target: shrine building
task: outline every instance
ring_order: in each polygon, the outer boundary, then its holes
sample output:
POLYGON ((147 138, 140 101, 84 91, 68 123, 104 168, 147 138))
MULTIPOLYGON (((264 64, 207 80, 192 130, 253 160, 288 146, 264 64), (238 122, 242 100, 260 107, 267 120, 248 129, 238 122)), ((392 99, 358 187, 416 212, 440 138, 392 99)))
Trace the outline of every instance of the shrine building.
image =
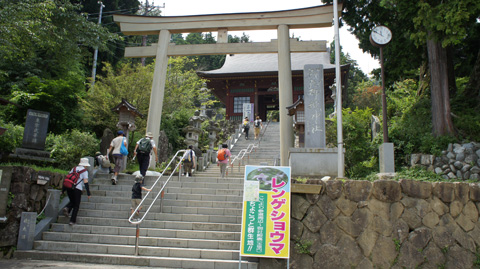
MULTIPOLYGON (((243 103, 254 103, 254 114, 260 116, 261 120, 266 120, 267 112, 271 110, 287 109, 285 108, 279 108, 278 75, 278 56, 275 52, 267 54, 227 54, 224 65, 219 69, 207 71, 200 71, 196 73, 202 78, 207 79, 207 86, 212 92, 226 107, 226 118, 230 120, 242 120, 243 103)), ((306 64, 322 64, 324 71, 324 91, 326 104, 333 104, 332 93, 331 87, 334 83, 335 77, 335 65, 330 63, 330 52, 291 53, 292 86, 292 94, 294 102, 304 95, 304 88, 303 69, 306 64)), ((349 65, 342 65, 341 70, 342 84, 345 89, 346 87, 349 65)), ((344 103, 347 99, 346 90, 342 90, 342 99, 344 103)))

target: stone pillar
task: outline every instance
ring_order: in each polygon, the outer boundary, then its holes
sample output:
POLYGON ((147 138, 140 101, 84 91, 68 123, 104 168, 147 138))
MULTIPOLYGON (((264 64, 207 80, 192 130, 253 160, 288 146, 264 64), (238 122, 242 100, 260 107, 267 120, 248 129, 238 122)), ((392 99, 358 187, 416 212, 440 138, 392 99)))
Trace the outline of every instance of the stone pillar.
POLYGON ((33 246, 34 239, 37 214, 36 212, 22 212, 21 219, 19 234, 18 240, 17 243, 17 249, 20 250, 32 250, 33 246))
POLYGON ((379 167, 380 173, 393 173, 395 172, 394 153, 394 144, 392 143, 384 143, 380 145, 379 150, 379 167))
POLYGON ((324 80, 323 65, 304 65, 304 81, 305 123, 305 148, 326 148, 325 122, 324 85, 324 80))
POLYGON ((278 54, 279 100, 280 135, 280 166, 288 166, 289 159, 289 150, 293 145, 293 121, 292 117, 288 116, 288 110, 285 108, 293 103, 292 90, 291 60, 290 55, 290 50, 289 27, 286 25, 279 25, 277 32, 278 32, 278 54))
POLYGON ((47 199, 50 198, 48 203, 46 206, 45 211, 45 215, 46 217, 50 217, 53 219, 57 219, 59 210, 59 204, 61 192, 60 190, 51 189, 47 189, 47 199))
MULTIPOLYGON (((168 45, 170 41, 170 32, 167 30, 161 30, 159 36, 156 55, 155 69, 153 78, 147 123, 147 131, 152 132, 154 141, 157 146, 158 144, 158 140, 160 128, 163 105, 165 85, 167 71, 168 65, 168 57, 167 55, 168 45)), ((153 168, 155 167, 155 162, 151 162, 150 167, 153 168)))

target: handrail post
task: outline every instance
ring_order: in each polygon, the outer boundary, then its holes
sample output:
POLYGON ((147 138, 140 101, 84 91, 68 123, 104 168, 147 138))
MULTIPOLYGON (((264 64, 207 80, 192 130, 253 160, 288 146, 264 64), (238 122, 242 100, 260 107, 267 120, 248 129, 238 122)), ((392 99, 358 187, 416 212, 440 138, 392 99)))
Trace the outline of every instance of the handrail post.
POLYGON ((136 233, 135 250, 135 256, 138 256, 139 254, 139 240, 140 228, 140 224, 138 224, 140 223, 136 224, 136 233))
POLYGON ((163 207, 164 193, 166 192, 162 191, 161 193, 160 208, 160 213, 163 213, 163 207))

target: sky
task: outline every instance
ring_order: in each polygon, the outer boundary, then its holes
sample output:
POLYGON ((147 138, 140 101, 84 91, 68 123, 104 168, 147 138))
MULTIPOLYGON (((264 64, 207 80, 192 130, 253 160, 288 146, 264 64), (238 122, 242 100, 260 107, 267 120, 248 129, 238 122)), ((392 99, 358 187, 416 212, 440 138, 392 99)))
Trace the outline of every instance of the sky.
MULTIPOLYGON (((208 14, 235 13, 271 11, 295 9, 322 5, 321 0, 302 0, 290 1, 268 0, 244 0, 240 1, 224 0, 205 0, 201 1, 191 0, 155 0, 152 4, 162 7, 161 12, 162 16, 178 16, 208 14)), ((351 58, 355 60, 363 72, 368 75, 373 69, 381 67, 378 59, 373 59, 368 53, 364 53, 358 46, 358 41, 355 36, 349 33, 347 29, 348 25, 340 28, 340 44, 345 54, 349 54, 351 58)), ((299 37, 301 41, 320 40, 325 40, 330 44, 334 39, 334 27, 325 28, 300 29, 290 30, 290 36, 299 37)), ((277 32, 274 30, 267 30, 263 31, 245 31, 252 42, 264 42, 273 39, 277 39, 277 32)), ((242 36, 244 31, 240 32, 232 31, 228 33, 233 36, 242 36)), ((145 4, 145 0, 139 1, 145 4)), ((149 0, 149 6, 153 1, 149 0)))

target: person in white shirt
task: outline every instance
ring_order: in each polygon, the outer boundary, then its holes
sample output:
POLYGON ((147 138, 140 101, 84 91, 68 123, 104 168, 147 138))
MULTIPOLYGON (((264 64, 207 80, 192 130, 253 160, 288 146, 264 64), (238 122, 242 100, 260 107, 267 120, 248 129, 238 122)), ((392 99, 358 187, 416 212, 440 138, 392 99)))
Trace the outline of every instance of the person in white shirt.
POLYGON ((67 194, 70 201, 64 209, 63 207, 63 214, 67 217, 69 217, 69 214, 72 213, 70 219, 70 225, 76 224, 76 220, 80 205, 82 193, 84 188, 86 189, 88 198, 92 197, 89 189, 88 178, 88 172, 85 168, 90 166, 89 162, 87 158, 81 158, 80 163, 69 172, 72 173, 74 169, 80 173, 75 189, 67 189, 67 194))
POLYGON ((112 178, 112 185, 116 185, 118 181, 117 178, 121 168, 123 165, 123 156, 120 152, 120 150, 122 142, 124 143, 125 147, 128 147, 128 142, 124 135, 124 132, 120 129, 117 133, 117 137, 113 139, 110 145, 110 147, 107 151, 107 159, 108 157, 113 148, 113 150, 112 154, 115 160, 114 175, 112 178))

